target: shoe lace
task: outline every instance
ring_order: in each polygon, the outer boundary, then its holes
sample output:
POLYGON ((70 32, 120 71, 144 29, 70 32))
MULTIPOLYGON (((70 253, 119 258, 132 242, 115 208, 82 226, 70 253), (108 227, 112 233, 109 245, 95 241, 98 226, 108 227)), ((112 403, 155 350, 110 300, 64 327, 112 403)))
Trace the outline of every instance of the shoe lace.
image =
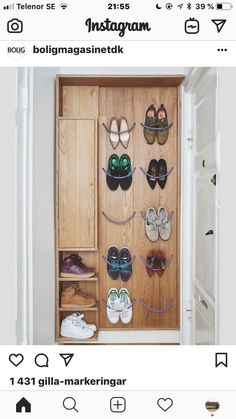
POLYGON ((111 262, 111 265, 112 269, 120 272, 128 272, 128 270, 129 262, 125 260, 120 260, 122 261, 116 260, 115 260, 111 262))
POLYGON ((121 272, 128 272, 129 261, 128 263, 126 260, 122 260, 120 261, 119 270, 121 272))
POLYGON ((112 269, 115 270, 119 270, 119 261, 117 258, 116 260, 112 260, 111 265, 112 269))
POLYGON ((156 220, 151 221, 147 220, 147 224, 151 226, 152 230, 157 230, 158 226, 159 228, 158 221, 156 220))

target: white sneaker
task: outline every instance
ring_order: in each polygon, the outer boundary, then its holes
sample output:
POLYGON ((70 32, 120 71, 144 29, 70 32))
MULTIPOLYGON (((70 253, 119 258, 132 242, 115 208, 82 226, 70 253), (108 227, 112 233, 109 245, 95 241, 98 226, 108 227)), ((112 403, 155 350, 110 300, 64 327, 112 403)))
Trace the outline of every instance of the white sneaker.
POLYGON ((87 324, 85 320, 83 320, 84 316, 84 314, 80 313, 74 313, 66 317, 67 320, 76 321, 77 323, 81 323, 81 324, 85 325, 90 328, 95 332, 97 329, 96 325, 94 324, 87 324))
POLYGON ((108 292, 107 303, 107 316, 109 321, 113 324, 117 324, 119 321, 119 311, 118 313, 119 307, 119 297, 118 290, 115 288, 110 288, 108 292))
POLYGON ((119 291, 120 309, 122 310, 120 313, 120 318, 123 324, 127 324, 131 322, 132 318, 132 306, 130 297, 128 289, 124 288, 121 288, 119 291))
POLYGON ((77 320, 73 320, 65 318, 62 322, 61 325, 61 336, 66 337, 80 339, 87 339, 91 338, 94 334, 94 331, 86 325, 77 322, 77 320))

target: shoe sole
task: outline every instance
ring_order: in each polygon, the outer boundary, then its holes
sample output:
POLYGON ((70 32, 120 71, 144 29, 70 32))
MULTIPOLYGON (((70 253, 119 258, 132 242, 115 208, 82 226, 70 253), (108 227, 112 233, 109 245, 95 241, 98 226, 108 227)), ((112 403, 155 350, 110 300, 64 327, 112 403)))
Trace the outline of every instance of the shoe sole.
POLYGON ((65 278, 89 278, 94 276, 95 275, 94 271, 93 273, 90 273, 82 275, 67 273, 65 273, 61 272, 60 275, 60 277, 65 278))
POLYGON ((84 337, 72 336, 69 334, 62 334, 61 332, 61 336, 63 337, 75 339, 82 340, 84 340, 92 338, 94 336, 94 332, 91 336, 84 337))
POLYGON ((64 304, 61 305, 61 308, 68 308, 78 310, 76 309, 81 310, 90 308, 95 307, 96 303, 94 304, 80 305, 64 304))

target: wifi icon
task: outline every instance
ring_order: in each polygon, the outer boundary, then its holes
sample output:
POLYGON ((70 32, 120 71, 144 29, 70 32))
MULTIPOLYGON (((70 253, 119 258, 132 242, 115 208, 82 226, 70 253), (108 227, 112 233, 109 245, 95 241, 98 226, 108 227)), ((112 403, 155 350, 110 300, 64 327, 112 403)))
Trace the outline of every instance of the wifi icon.
POLYGON ((68 4, 64 3, 63 3, 59 5, 61 6, 60 7, 64 10, 68 7, 68 4))

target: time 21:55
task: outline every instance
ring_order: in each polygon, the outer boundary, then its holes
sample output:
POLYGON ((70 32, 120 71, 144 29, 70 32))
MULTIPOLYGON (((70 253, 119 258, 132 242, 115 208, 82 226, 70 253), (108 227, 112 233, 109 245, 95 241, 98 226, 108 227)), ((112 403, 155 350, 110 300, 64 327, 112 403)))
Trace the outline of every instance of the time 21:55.
POLYGON ((130 9, 130 4, 128 3, 109 3, 108 5, 108 9, 111 10, 122 10, 126 9, 126 10, 130 9))

